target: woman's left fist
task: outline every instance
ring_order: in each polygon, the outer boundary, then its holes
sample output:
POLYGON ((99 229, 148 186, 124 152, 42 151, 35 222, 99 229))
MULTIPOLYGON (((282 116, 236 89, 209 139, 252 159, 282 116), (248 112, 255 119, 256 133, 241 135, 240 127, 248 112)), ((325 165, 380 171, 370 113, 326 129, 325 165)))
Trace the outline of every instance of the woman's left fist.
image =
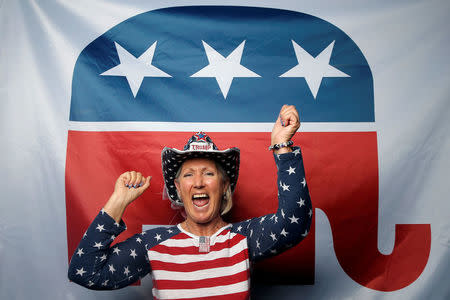
POLYGON ((279 116, 277 120, 274 125, 271 136, 271 145, 278 144, 290 141, 295 133, 299 129, 300 125, 299 113, 294 105, 283 105, 280 111, 279 116))

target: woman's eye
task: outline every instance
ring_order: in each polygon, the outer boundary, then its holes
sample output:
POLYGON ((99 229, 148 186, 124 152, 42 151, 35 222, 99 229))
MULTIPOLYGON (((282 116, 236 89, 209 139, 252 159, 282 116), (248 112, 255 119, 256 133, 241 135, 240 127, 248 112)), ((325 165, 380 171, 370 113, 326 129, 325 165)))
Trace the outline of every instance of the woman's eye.
POLYGON ((182 176, 184 177, 188 177, 192 175, 192 173, 186 173, 182 176))
POLYGON ((214 176, 216 174, 213 172, 206 172, 206 175, 210 176, 214 176))

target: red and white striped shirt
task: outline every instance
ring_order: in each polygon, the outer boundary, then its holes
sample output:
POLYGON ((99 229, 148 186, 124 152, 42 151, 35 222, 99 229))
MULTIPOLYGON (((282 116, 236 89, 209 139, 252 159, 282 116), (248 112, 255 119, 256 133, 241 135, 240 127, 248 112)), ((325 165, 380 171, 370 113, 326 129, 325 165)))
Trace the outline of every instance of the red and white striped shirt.
POLYGON ((200 252, 200 238, 186 231, 178 224, 179 233, 148 250, 148 255, 150 262, 153 281, 153 294, 156 299, 197 299, 205 295, 222 297, 227 294, 227 299, 248 299, 250 270, 247 242, 246 236, 230 231, 231 224, 220 229, 209 238, 209 252, 200 252))

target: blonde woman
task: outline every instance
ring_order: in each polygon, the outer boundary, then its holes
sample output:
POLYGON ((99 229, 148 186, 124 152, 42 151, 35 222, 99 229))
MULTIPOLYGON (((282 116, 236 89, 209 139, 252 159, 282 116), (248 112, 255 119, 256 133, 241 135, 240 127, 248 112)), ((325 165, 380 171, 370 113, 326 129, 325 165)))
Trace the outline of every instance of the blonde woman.
MULTIPOLYGON (((117 179, 113 194, 88 229, 72 258, 68 274, 71 280, 90 289, 116 289, 124 287, 150 273, 153 279, 153 298, 158 299, 192 299, 203 298, 249 299, 250 262, 278 254, 300 242, 308 234, 312 216, 312 208, 306 181, 300 148, 292 146, 291 139, 300 126, 299 115, 295 107, 284 105, 272 130, 270 148, 273 152, 278 171, 278 210, 271 214, 231 224, 225 222, 222 217, 232 208, 232 197, 238 178, 240 153, 238 148, 219 150, 209 137, 201 132, 191 137, 182 151, 165 147, 162 152, 162 169, 168 195, 173 205, 182 207, 186 215, 185 221, 174 226, 156 228, 137 234, 125 241, 109 247, 115 237, 125 230, 125 225, 121 219, 126 207, 143 193, 150 186, 150 176, 146 177, 135 171, 126 172, 117 179)), ((247 200, 258 204, 258 194, 247 200)))

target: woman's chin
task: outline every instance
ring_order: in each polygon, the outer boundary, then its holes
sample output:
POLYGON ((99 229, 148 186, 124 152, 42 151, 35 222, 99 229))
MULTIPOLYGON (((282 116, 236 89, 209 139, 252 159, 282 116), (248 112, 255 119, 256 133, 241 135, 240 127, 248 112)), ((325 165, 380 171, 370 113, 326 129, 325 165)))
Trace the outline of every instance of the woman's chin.
POLYGON ((191 220, 196 223, 199 224, 206 224, 210 222, 218 216, 215 216, 212 211, 204 210, 199 211, 195 207, 192 212, 189 214, 188 214, 191 220))
POLYGON ((208 200, 207 202, 203 201, 204 202, 195 202, 191 203, 193 204, 190 209, 190 214, 189 214, 193 220, 197 223, 206 223, 213 218, 212 217, 213 212, 211 209, 211 204, 208 200))
POLYGON ((191 220, 196 223, 199 224, 205 224, 205 225, 210 222, 213 218, 210 214, 206 215, 202 214, 200 215, 196 214, 192 216, 191 215, 191 220))

